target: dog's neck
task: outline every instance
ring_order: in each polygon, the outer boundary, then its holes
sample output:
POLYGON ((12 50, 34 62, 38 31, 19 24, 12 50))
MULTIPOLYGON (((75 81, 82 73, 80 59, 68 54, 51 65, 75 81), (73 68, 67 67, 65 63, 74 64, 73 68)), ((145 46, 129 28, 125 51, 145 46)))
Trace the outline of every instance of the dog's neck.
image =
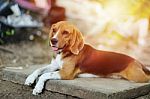
POLYGON ((66 52, 62 52, 62 58, 66 58, 74 55, 75 54, 71 53, 71 51, 64 51, 66 52))

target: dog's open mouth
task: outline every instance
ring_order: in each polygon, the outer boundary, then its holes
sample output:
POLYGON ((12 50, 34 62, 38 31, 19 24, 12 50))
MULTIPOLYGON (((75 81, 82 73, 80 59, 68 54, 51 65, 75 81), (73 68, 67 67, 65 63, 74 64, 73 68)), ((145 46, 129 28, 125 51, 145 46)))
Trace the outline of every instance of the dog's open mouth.
POLYGON ((52 50, 55 51, 59 50, 58 49, 57 47, 53 46, 52 45, 52 50))
POLYGON ((58 54, 60 54, 66 46, 65 44, 64 46, 59 48, 59 47, 52 45, 51 48, 52 46, 52 50, 58 54))
POLYGON ((63 49, 61 48, 59 48, 55 46, 52 46, 52 50, 54 51, 58 51, 63 49))
POLYGON ((57 53, 61 53, 65 46, 61 48, 54 46, 52 46, 52 50, 57 53))

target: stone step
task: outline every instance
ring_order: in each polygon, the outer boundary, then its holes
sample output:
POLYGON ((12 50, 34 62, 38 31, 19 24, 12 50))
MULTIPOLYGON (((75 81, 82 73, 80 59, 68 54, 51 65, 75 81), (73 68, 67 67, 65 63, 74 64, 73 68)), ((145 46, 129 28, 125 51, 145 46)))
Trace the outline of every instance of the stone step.
MULTIPOLYGON (((46 84, 45 89, 51 92, 57 92, 61 94, 72 96, 74 96, 78 98, 93 99, 119 99, 136 98, 145 95, 147 95, 150 91, 150 83, 138 83, 130 82, 125 80, 105 78, 77 78, 73 80, 50 80, 46 82, 46 84)), ((26 77, 30 74, 36 69, 45 65, 35 65, 33 66, 26 67, 20 68, 4 68, 2 71, 2 79, 5 80, 20 84, 24 84, 26 77)))

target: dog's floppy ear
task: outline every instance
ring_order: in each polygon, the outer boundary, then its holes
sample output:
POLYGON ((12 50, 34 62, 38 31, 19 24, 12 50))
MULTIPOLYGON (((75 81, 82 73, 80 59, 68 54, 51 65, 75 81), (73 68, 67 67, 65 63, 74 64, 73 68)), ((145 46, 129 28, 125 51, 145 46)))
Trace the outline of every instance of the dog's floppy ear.
POLYGON ((81 51, 84 46, 84 42, 83 37, 80 31, 75 28, 73 30, 72 40, 71 38, 70 46, 71 44, 70 49, 73 54, 74 54, 78 55, 80 51, 81 51))

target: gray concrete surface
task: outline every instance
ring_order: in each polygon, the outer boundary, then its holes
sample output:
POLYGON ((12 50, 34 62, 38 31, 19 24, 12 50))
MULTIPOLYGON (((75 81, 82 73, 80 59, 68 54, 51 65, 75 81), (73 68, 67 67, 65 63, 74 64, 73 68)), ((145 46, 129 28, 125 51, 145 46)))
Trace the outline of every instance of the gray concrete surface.
MULTIPOLYGON (((135 83, 124 80, 117 79, 101 78, 77 78, 74 80, 49 80, 46 84, 45 89, 49 91, 50 92, 56 92, 63 95, 74 96, 79 98, 94 99, 125 99, 130 98, 128 99, 134 98, 141 97, 148 94, 150 90, 150 83, 135 83)), ((2 79, 4 80, 11 81, 15 83, 24 84, 25 79, 27 76, 29 74, 35 70, 37 68, 41 67, 41 65, 34 65, 36 66, 31 66, 27 67, 14 69, 12 68, 4 68, 2 72, 2 79)))

